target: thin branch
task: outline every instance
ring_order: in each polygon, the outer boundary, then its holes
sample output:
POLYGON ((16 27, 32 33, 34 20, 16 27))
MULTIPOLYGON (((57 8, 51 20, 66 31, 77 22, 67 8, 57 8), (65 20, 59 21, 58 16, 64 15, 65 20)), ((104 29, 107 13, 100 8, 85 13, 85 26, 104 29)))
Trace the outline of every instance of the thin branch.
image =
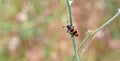
POLYGON ((86 51, 90 44, 94 41, 95 37, 95 36, 91 39, 90 40, 86 45, 83 49, 82 47, 82 52, 80 56, 82 56, 86 51))
MULTIPOLYGON (((72 17, 71 6, 74 1, 72 0, 67 0, 67 3, 69 16, 70 20, 69 18, 70 22, 70 26, 73 26, 72 21, 72 17)), ((74 48, 75 55, 76 57, 76 61, 79 61, 79 58, 76 45, 75 42, 74 36, 71 35, 72 41, 74 48)))
POLYGON ((119 10, 113 17, 104 24, 98 28, 94 31, 94 34, 103 29, 104 28, 114 20, 112 19, 114 19, 120 14, 119 10))
POLYGON ((79 61, 79 58, 76 45, 75 42, 74 36, 71 36, 73 45, 74 46, 74 50, 76 58, 76 61, 79 61))
POLYGON ((68 10, 70 21, 70 25, 72 26, 73 25, 72 22, 72 16, 71 7, 72 1, 68 0, 67 1, 68 10))
MULTIPOLYGON (((115 19, 120 13, 120 9, 118 9, 118 11, 114 16, 101 26, 98 28, 93 32, 92 32, 85 37, 82 41, 78 47, 77 51, 79 51, 80 48, 93 36, 98 32, 103 29, 109 24, 114 20, 112 19, 115 19)), ((75 54, 72 59, 72 61, 74 60, 75 54)))

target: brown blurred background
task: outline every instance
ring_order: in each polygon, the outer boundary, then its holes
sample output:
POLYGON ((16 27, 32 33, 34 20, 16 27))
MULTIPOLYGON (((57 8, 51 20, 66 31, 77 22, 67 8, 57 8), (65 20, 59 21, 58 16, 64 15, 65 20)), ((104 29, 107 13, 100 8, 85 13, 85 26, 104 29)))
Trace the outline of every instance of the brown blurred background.
MULTIPOLYGON (((67 20, 69 20, 67 9, 67 7, 66 0, 0 0, 0 61, 70 61, 74 53, 72 42, 70 36, 66 33, 66 29, 61 27, 67 25, 66 19, 67 20)), ((120 0, 75 0, 73 7, 72 5, 73 22, 76 30, 77 28, 79 35, 80 36, 75 38, 77 46, 86 35, 86 33, 89 29, 94 30, 107 21, 117 12, 117 10, 120 6, 120 0)), ((80 49, 79 54, 81 61, 120 61, 120 23, 119 18, 120 20, 120 14, 115 20, 101 31, 100 32, 96 34, 96 38, 93 41, 88 47, 85 53, 81 56, 80 57, 81 51, 80 49)), ((84 46, 83 48, 87 45, 88 41, 84 46)))

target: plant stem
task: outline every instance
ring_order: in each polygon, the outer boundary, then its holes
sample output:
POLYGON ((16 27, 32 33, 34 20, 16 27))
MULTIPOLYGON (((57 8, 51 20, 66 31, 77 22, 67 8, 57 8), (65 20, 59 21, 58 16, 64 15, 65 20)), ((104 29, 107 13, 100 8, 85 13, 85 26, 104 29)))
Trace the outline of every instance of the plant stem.
MULTIPOLYGON (((70 1, 72 0, 67 0, 68 11, 70 20, 70 26, 73 26, 72 21, 72 15, 71 8, 71 4, 73 1, 74 0, 70 1), (71 2, 71 3, 70 4, 70 2, 71 2)), ((75 42, 74 36, 71 35, 72 41, 74 48, 75 55, 76 57, 76 61, 79 61, 79 58, 76 45, 75 42)))
MULTIPOLYGON (((98 32, 103 29, 109 24, 114 20, 112 19, 115 19, 120 13, 120 11, 118 11, 114 16, 105 23, 98 28, 93 32, 92 33, 87 35, 82 41, 78 47, 77 51, 79 51, 80 48, 93 36, 98 32)), ((74 60, 75 54, 72 59, 72 61, 74 60)))
POLYGON ((79 61, 79 58, 76 46, 74 36, 71 36, 73 45, 74 46, 74 50, 76 58, 76 61, 79 61))
POLYGON ((72 26, 73 25, 72 22, 72 17, 71 6, 69 2, 69 0, 67 0, 68 11, 70 20, 70 25, 72 26))
POLYGON ((112 19, 114 19, 120 14, 119 10, 113 17, 104 24, 98 28, 93 32, 95 34, 96 33, 104 28, 114 20, 112 19))
MULTIPOLYGON (((79 50, 85 43, 86 41, 87 43, 87 40, 92 36, 88 35, 87 35, 80 44, 77 49, 78 52, 79 50)), ((75 56, 75 54, 72 59, 72 61, 74 60, 75 56)))

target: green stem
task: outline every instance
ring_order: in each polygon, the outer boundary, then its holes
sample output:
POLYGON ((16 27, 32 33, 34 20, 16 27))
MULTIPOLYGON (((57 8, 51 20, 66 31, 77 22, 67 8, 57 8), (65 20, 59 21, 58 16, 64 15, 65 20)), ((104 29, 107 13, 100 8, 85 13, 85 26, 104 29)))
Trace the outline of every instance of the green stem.
MULTIPOLYGON (((85 43, 86 41, 87 43, 88 39, 92 36, 88 35, 87 35, 80 44, 77 49, 78 52, 79 50, 85 43)), ((75 54, 72 59, 72 61, 74 60, 75 56, 75 54)))
POLYGON ((70 20, 70 25, 72 26, 73 25, 72 22, 72 17, 71 6, 69 2, 69 0, 67 0, 68 11, 70 20))
POLYGON ((104 24, 98 28, 93 32, 95 34, 96 33, 104 28, 114 20, 112 19, 114 19, 120 14, 119 10, 113 17, 104 24))
POLYGON ((76 46, 74 36, 71 36, 72 40, 72 41, 74 48, 76 59, 76 61, 79 61, 79 58, 76 46))
MULTIPOLYGON (((70 20, 70 25, 73 26, 72 21, 72 14, 71 7, 70 0, 67 0, 68 11, 70 20)), ((79 58, 76 45, 75 42, 74 36, 71 35, 72 41, 74 48, 75 55, 76 57, 76 61, 79 61, 79 58)))
MULTIPOLYGON (((109 24, 114 20, 112 19, 115 19, 120 13, 120 11, 118 11, 113 17, 101 26, 98 28, 93 32, 92 33, 87 35, 82 41, 78 47, 77 51, 79 51, 80 48, 93 36, 98 32, 103 29, 109 24)), ((72 61, 74 60, 75 54, 72 59, 72 61)))

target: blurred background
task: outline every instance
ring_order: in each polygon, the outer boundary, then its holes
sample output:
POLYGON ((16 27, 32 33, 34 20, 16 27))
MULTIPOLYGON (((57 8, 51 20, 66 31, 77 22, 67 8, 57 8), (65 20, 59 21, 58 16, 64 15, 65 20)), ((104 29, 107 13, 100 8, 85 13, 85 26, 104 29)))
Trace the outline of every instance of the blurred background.
MULTIPOLYGON (((74 51, 72 43, 70 36, 66 32, 66 28, 61 27, 67 25, 67 20, 69 20, 67 9, 67 7, 66 0, 0 0, 0 61, 70 61, 74 54, 74 51)), ((86 35, 86 33, 89 29, 94 30, 111 18, 116 13, 118 8, 120 8, 120 0, 75 0, 73 7, 72 5, 73 22, 76 30, 77 28, 79 35, 80 36, 75 38, 77 46, 86 35)), ((95 38, 91 44, 90 44, 86 50, 86 52, 79 58, 83 61, 120 61, 120 14, 115 20, 101 31, 96 34, 95 38)), ((88 42, 84 45, 83 50, 84 48, 89 42, 88 42)), ((80 49, 79 54, 80 55, 81 54, 81 50, 80 49)))

